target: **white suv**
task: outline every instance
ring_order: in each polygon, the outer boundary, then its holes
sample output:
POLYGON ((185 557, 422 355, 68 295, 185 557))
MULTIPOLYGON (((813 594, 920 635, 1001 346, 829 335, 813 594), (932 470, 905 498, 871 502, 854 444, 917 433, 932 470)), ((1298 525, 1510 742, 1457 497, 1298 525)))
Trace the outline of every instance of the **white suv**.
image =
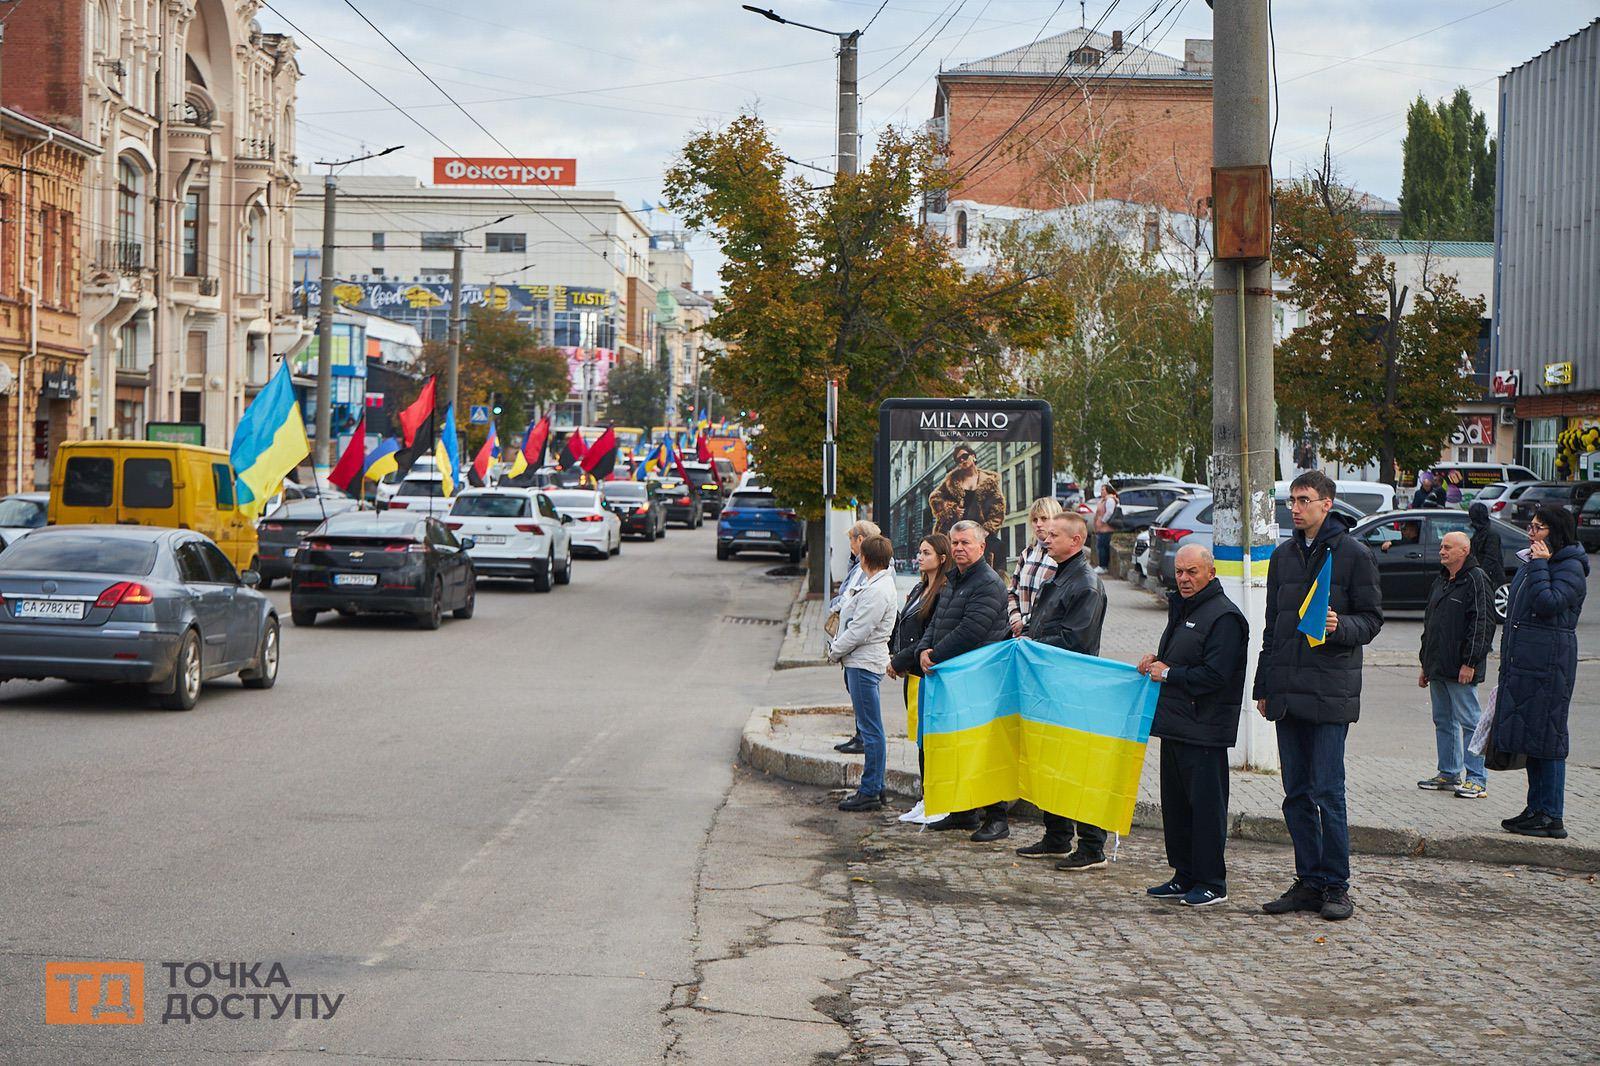
POLYGON ((554 584, 569 584, 572 576, 572 544, 568 526, 572 519, 561 516, 545 493, 531 488, 469 488, 453 498, 445 524, 461 538, 472 537, 473 545, 468 551, 478 578, 512 578, 532 581, 537 591, 548 592, 554 584))

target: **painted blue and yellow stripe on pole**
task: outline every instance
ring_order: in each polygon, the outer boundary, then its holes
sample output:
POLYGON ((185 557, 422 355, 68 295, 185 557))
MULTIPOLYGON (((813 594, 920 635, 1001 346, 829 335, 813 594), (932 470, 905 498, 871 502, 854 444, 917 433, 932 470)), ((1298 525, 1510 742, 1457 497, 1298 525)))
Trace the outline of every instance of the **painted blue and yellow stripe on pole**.
MULTIPOLYGON (((1212 549, 1217 575, 1224 578, 1242 578, 1244 573, 1243 562, 1243 549, 1238 545, 1214 544, 1212 549)), ((1251 554, 1251 577, 1264 583, 1268 561, 1277 544, 1252 545, 1251 554)))
POLYGON ((1124 834, 1130 829, 1158 688, 1128 664, 1073 653, 1025 639, 992 644, 939 665, 921 684, 918 701, 925 759, 924 796, 928 814, 967 810, 1002 801, 1024 798, 1046 811, 1124 834))

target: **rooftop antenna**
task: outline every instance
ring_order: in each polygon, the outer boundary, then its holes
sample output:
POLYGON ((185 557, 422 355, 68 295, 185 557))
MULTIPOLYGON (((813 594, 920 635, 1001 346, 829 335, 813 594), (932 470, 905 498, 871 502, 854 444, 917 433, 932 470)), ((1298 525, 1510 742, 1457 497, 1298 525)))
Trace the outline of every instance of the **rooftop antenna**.
POLYGON ((1080 28, 1086 28, 1086 0, 1080 0, 1080 28))

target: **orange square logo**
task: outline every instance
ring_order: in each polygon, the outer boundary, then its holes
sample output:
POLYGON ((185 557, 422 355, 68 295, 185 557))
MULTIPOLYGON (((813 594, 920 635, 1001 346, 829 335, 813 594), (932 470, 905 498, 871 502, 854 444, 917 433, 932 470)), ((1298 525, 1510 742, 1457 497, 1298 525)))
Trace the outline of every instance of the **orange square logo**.
POLYGON ((45 968, 45 1020, 48 1025, 142 1024, 144 1017, 144 967, 142 963, 110 961, 106 962, 47 962, 45 968))

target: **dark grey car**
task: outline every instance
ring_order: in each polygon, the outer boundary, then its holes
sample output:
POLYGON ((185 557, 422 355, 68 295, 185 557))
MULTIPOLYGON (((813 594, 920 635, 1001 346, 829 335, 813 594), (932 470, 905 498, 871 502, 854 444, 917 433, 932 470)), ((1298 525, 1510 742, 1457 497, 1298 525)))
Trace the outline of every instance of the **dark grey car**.
POLYGON ((192 709, 205 681, 237 672, 247 688, 269 688, 275 683, 279 662, 279 622, 271 601, 253 587, 259 578, 252 570, 240 575, 211 539, 191 531, 139 526, 86 525, 38 529, 0 553, 0 681, 19 678, 144 684, 168 709, 192 709))
POLYGON ((260 588, 269 588, 276 579, 290 577, 294 557, 304 536, 320 525, 330 516, 355 509, 358 502, 347 497, 308 497, 287 501, 257 522, 260 588))

